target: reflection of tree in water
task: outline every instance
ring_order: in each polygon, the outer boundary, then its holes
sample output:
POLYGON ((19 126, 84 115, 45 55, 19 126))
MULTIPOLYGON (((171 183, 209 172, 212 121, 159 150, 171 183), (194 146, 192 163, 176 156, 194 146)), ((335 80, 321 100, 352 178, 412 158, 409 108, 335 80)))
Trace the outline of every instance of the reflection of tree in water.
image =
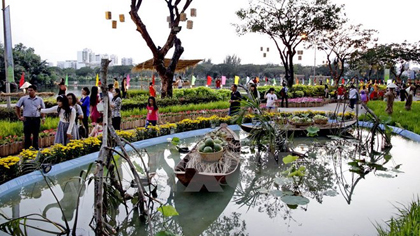
POLYGON ((373 142, 371 142, 372 136, 361 133, 360 139, 352 139, 348 140, 339 138, 334 138, 320 149, 316 150, 315 153, 324 153, 331 159, 334 170, 335 180, 339 189, 347 203, 350 204, 356 187, 360 180, 364 179, 366 175, 372 172, 383 177, 393 177, 392 172, 396 173, 400 172, 398 169, 400 165, 392 166, 387 165, 392 158, 390 154, 390 148, 384 148, 384 139, 380 139, 380 136, 376 137, 373 142))
POLYGON ((229 236, 233 235, 237 236, 241 235, 247 235, 249 234, 245 234, 246 230, 246 224, 244 220, 241 221, 240 218, 241 214, 239 213, 233 212, 230 217, 225 216, 221 217, 220 217, 212 224, 210 226, 203 234, 206 235, 218 235, 216 236, 223 235, 229 236))
MULTIPOLYGON (((326 191, 331 191, 334 187, 334 181, 332 171, 328 165, 328 161, 323 159, 307 157, 300 160, 298 164, 306 166, 307 171, 305 176, 299 184, 293 182, 282 176, 282 172, 289 167, 281 162, 278 163, 269 158, 263 158, 264 162, 259 164, 250 159, 245 162, 241 171, 241 183, 237 188, 235 195, 235 202, 240 205, 250 207, 257 207, 259 212, 265 212, 271 218, 275 218, 280 212, 284 219, 293 220, 291 213, 291 209, 295 209, 297 206, 287 206, 276 193, 282 191, 295 191, 305 196, 315 199, 322 204, 322 199, 326 191), (281 180, 282 184, 276 183, 276 180, 281 180)), ((306 210, 306 206, 300 208, 306 210)))

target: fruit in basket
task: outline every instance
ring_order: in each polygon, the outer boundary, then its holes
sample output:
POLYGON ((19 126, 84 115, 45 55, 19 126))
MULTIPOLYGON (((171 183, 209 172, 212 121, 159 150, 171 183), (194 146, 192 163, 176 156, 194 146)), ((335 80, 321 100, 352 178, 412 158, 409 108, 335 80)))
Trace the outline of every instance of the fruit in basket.
POLYGON ((203 143, 198 146, 199 147, 199 151, 202 152, 205 150, 203 149, 207 146, 203 143))
POLYGON ((203 150, 204 153, 209 153, 214 152, 212 147, 206 146, 203 150))
POLYGON ((222 150, 223 149, 221 145, 219 144, 215 144, 214 147, 214 152, 218 152, 222 150))
POLYGON ((205 140, 205 145, 206 147, 210 147, 213 148, 214 147, 214 143, 213 139, 209 138, 205 140))
POLYGON ((223 142, 223 141, 219 139, 215 139, 214 142, 214 144, 222 144, 223 142))

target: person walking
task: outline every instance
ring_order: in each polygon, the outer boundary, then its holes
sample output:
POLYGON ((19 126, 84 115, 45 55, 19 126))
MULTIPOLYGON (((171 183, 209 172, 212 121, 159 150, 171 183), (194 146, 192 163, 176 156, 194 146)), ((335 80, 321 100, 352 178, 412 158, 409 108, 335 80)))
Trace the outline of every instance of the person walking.
POLYGON ((408 99, 408 92, 405 90, 407 90, 407 86, 404 84, 403 83, 402 88, 400 92, 400 97, 401 101, 405 101, 405 99, 408 99))
POLYGON ((337 99, 340 100, 344 100, 344 96, 346 92, 346 90, 343 84, 341 84, 339 88, 337 90, 337 99))
POLYGON ((357 90, 354 85, 351 85, 349 93, 350 107, 353 110, 358 99, 358 94, 357 90))
POLYGON ((84 129, 84 133, 82 135, 80 131, 79 134, 81 134, 82 137, 87 138, 89 133, 88 118, 89 120, 90 112, 90 99, 89 94, 90 96, 90 91, 88 87, 84 87, 82 90, 82 97, 79 102, 79 105, 81 105, 83 113, 83 119, 82 121, 84 129))
POLYGON ((149 85, 149 96, 152 97, 156 97, 156 91, 154 87, 153 82, 150 82, 149 85))
POLYGON ((237 85, 235 84, 234 83, 231 87, 231 96, 229 101, 230 105, 229 112, 229 116, 232 116, 238 114, 240 109, 240 102, 242 98, 241 94, 237 90, 237 85))
POLYGON ((94 86, 93 85, 91 92, 92 92, 90 98, 90 116, 91 120, 93 123, 94 126, 97 121, 97 120, 101 115, 97 108, 97 106, 100 101, 99 95, 98 92, 98 87, 94 86))
POLYGON ((117 88, 119 89, 119 83, 117 78, 115 76, 114 78, 114 89, 118 89, 117 88))
POLYGON ((38 141, 39 133, 41 122, 41 116, 44 122, 44 115, 39 112, 39 108, 45 108, 44 100, 40 97, 36 96, 37 87, 34 85, 30 85, 27 90, 28 91, 28 95, 21 97, 17 103, 15 109, 16 114, 19 120, 23 122, 24 132, 24 148, 27 149, 31 146, 37 150, 39 149, 38 141), (21 109, 23 105, 23 114, 21 114, 21 109), (32 135, 32 141, 30 140, 32 135))
POLYGON ((125 76, 122 81, 121 86, 122 98, 126 98, 127 94, 127 80, 125 76))
POLYGON ((121 115, 120 113, 122 105, 121 94, 120 89, 116 88, 118 89, 114 89, 113 96, 113 98, 110 104, 112 112, 112 126, 113 126, 115 130, 120 130, 121 119, 121 115))
POLYGON ((220 77, 217 77, 215 83, 216 89, 221 89, 221 85, 222 81, 221 81, 220 77))
POLYGON ((391 83, 387 86, 388 90, 388 91, 385 93, 384 98, 387 102, 387 106, 385 111, 390 115, 393 113, 393 105, 395 97, 394 90, 397 86, 395 84, 391 83))
POLYGON ((149 97, 147 107, 146 106, 147 112, 146 123, 145 128, 147 128, 150 124, 154 126, 156 126, 160 120, 160 115, 158 109, 158 105, 157 107, 156 101, 154 97, 149 97))
POLYGON ((283 87, 280 92, 280 94, 282 97, 281 103, 281 107, 284 107, 284 101, 285 99, 286 107, 287 109, 288 107, 288 88, 286 84, 287 83, 283 83, 282 85, 283 87))
POLYGON ((57 97, 57 105, 50 108, 44 109, 40 109, 40 112, 45 114, 54 113, 58 113, 60 119, 57 130, 54 142, 55 144, 59 143, 63 145, 67 145, 70 141, 72 139, 77 137, 75 121, 76 119, 76 110, 73 108, 71 108, 68 99, 65 95, 61 95, 57 97))
POLYGON ((79 130, 78 122, 79 120, 82 121, 84 116, 83 111, 81 107, 78 103, 76 96, 72 93, 68 93, 67 96, 67 97, 70 107, 75 109, 76 113, 75 124, 76 128, 75 137, 74 135, 73 139, 81 139, 81 136, 79 130))
POLYGON ((415 85, 412 85, 408 87, 409 93, 408 91, 407 99, 405 104, 405 108, 408 112, 409 111, 411 110, 411 106, 413 101, 413 97, 416 95, 414 93, 416 89, 415 85))
POLYGON ((178 76, 176 82, 178 89, 182 89, 183 87, 182 79, 181 76, 178 76))
POLYGON ((64 95, 66 94, 67 86, 65 85, 65 81, 63 77, 58 85, 59 89, 58 95, 64 95))
POLYGON ((274 88, 270 88, 266 94, 265 97, 267 100, 266 107, 269 113, 270 111, 271 113, 271 109, 274 113, 276 107, 275 103, 278 99, 276 94, 274 88))
POLYGON ((327 98, 329 97, 329 89, 327 84, 325 84, 324 93, 324 97, 327 98))

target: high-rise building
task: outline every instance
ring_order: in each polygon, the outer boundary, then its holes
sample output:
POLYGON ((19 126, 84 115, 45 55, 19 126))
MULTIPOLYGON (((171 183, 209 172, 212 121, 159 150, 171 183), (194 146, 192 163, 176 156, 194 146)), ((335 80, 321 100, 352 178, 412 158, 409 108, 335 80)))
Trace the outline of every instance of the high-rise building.
POLYGON ((61 61, 57 62, 57 67, 62 68, 60 69, 71 68, 77 69, 77 64, 78 66, 77 60, 67 60, 65 61, 61 61))
POLYGON ((131 58, 122 58, 121 61, 121 65, 129 65, 129 66, 133 65, 133 59, 131 58))

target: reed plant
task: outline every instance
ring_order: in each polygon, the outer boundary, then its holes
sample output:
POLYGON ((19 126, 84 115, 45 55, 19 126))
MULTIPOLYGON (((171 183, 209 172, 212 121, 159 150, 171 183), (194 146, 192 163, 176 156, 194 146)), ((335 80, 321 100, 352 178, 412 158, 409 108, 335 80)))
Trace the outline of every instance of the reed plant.
POLYGON ((402 206, 401 208, 397 208, 398 214, 397 212, 397 217, 393 217, 386 223, 387 227, 386 228, 378 224, 375 226, 377 230, 379 236, 399 236, 420 235, 420 201, 418 197, 417 200, 412 201, 408 206, 402 206))

